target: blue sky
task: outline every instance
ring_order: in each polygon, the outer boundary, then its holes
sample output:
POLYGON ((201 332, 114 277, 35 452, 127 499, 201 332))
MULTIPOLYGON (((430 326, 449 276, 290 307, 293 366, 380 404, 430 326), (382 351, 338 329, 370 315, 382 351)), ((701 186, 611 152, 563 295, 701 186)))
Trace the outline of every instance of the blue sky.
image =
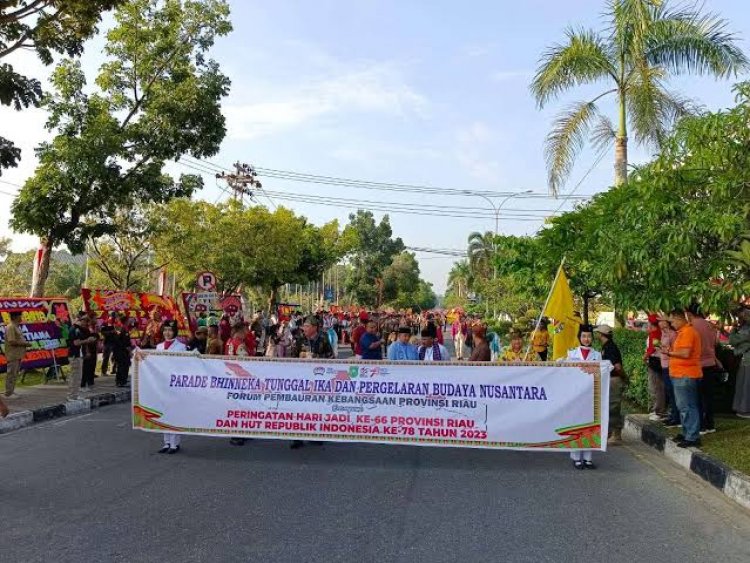
MULTIPOLYGON (((233 81, 232 92, 224 105, 230 132, 212 162, 227 166, 238 160, 262 167, 369 180, 505 192, 529 190, 544 194, 547 189, 542 148, 552 117, 566 105, 602 90, 594 87, 574 91, 539 112, 527 89, 541 52, 562 37, 567 25, 602 28, 602 0, 465 1, 281 0, 270 2, 235 0, 231 2, 234 33, 219 41, 213 54, 233 81)), ((393 230, 408 246, 463 249, 469 232, 494 229, 494 219, 431 217, 392 213, 393 230)), ((488 209, 487 202, 472 196, 427 196, 262 179, 265 189, 281 192, 405 204, 412 206, 439 205, 488 209)), ((34 171, 33 147, 45 138, 42 111, 13 112, 4 107, 0 111, 0 128, 24 148, 24 163, 19 169, 6 171, 0 180, 20 184, 34 171)), ((554 199, 509 200, 499 224, 502 233, 531 234, 540 228, 545 212, 571 205, 554 199), (513 218, 530 210, 539 218, 513 218)), ((689 77, 672 81, 670 85, 714 110, 732 105, 731 82, 689 77)), ((750 52, 750 11, 742 0, 709 0, 705 7, 726 17, 745 49, 750 52)), ((276 200, 320 224, 337 218, 344 225, 352 209, 276 200)), ((423 275, 442 293, 453 258, 419 253, 423 275)), ((607 188, 612 178, 612 158, 608 154, 577 189, 577 194, 589 195, 607 188)), ((7 226, 10 196, 0 194, 0 236, 13 236, 16 250, 32 248, 34 239, 9 233, 7 226)), ((595 154, 585 150, 564 191, 572 189, 595 161, 595 154)), ((95 39, 83 61, 93 77, 102 39, 95 39)), ((206 176, 206 188, 201 196, 211 202, 223 197, 213 177, 206 176)), ((22 54, 13 62, 41 75, 48 73, 32 58, 22 54)), ((647 160, 650 152, 633 146, 631 162, 647 160)), ((1 184, 1 191, 16 192, 16 186, 1 184)), ((174 165, 173 172, 193 172, 174 165)))

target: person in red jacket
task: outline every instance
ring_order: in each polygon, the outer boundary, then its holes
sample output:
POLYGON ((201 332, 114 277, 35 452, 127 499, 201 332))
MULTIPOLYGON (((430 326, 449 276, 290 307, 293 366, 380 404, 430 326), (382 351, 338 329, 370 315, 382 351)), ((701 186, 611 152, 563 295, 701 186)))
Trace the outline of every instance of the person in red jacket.
POLYGON ((360 340, 366 331, 366 325, 368 321, 368 316, 360 316, 360 321, 358 325, 353 329, 352 334, 352 348, 354 352, 356 359, 362 359, 362 352, 360 344, 360 340))
MULTIPOLYGON (((252 357, 256 357, 257 344, 257 340, 255 332, 246 328, 245 333, 245 346, 248 356, 252 357)), ((245 328, 248 325, 245 323, 245 328)))

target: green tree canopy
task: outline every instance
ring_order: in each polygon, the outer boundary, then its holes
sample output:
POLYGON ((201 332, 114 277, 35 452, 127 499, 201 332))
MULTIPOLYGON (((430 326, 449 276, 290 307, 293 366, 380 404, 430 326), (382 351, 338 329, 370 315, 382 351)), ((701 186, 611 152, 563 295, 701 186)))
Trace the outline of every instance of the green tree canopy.
POLYGON ((197 273, 205 270, 212 271, 218 278, 218 291, 230 293, 243 288, 259 288, 269 296, 269 303, 274 303, 280 286, 289 283, 301 283, 320 279, 321 273, 337 261, 338 224, 334 222, 318 227, 307 222, 306 218, 294 214, 291 210, 281 207, 272 212, 261 206, 246 208, 236 201, 216 205, 203 201, 176 199, 155 209, 152 215, 157 263, 164 263, 182 279, 189 281, 191 287, 197 273))
MULTIPOLYGON (((124 2, 126 0, 0 0, 0 61, 18 50, 33 50, 44 65, 51 65, 55 52, 73 57, 82 54, 85 40, 95 34, 103 13, 124 2)), ((17 110, 38 105, 43 97, 40 80, 18 72, 10 63, 0 62, 0 105, 10 106, 17 110)), ((4 168, 16 166, 21 156, 20 150, 10 140, 0 136, 0 176, 4 168)))
POLYGON ((40 236, 45 251, 42 266, 32 285, 33 295, 43 295, 50 250, 56 245, 65 243, 72 253, 82 253, 87 241, 116 231, 112 218, 117 209, 189 195, 203 184, 198 176, 183 176, 177 181, 162 173, 164 163, 188 154, 201 158, 215 154, 225 134, 225 121, 220 109, 220 101, 228 93, 229 81, 206 55, 216 38, 230 32, 229 9, 224 0, 206 0, 202 2, 180 2, 176 0, 132 0, 116 11, 116 25, 108 34, 104 52, 107 58, 95 81, 98 89, 87 88, 85 76, 77 62, 63 61, 53 73, 54 94, 45 97, 44 106, 49 112, 48 129, 58 132, 52 141, 42 144, 38 150, 39 165, 33 177, 27 181, 13 204, 11 225, 15 230, 40 236))
POLYGON ((368 211, 358 210, 356 214, 351 214, 349 224, 345 227, 343 235, 343 245, 349 252, 349 259, 352 267, 346 282, 346 290, 356 302, 368 306, 378 306, 382 304, 383 276, 385 270, 391 263, 394 257, 406 249, 401 238, 392 238, 392 230, 389 218, 386 214, 378 224, 375 220, 372 212, 368 211))

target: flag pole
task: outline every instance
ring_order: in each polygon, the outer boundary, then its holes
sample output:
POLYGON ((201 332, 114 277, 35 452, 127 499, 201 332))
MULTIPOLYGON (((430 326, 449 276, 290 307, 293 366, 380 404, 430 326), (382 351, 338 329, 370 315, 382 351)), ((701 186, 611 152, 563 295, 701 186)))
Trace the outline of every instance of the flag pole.
POLYGON ((533 339, 537 331, 542 318, 553 293, 555 286, 563 267, 565 261, 565 257, 563 257, 552 284, 544 305, 540 313, 539 317, 532 333, 532 335, 527 348, 526 355, 527 357, 529 353, 533 344, 533 339))

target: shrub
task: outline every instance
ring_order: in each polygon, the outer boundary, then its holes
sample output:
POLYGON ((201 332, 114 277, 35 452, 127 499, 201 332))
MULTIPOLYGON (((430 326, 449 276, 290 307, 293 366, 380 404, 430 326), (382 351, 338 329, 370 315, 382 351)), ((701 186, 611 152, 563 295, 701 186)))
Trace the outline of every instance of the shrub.
POLYGON ((615 329, 614 340, 621 352, 623 359, 623 367, 630 378, 625 394, 625 398, 643 412, 648 412, 650 404, 647 365, 642 361, 645 350, 647 334, 645 332, 621 328, 615 329))

